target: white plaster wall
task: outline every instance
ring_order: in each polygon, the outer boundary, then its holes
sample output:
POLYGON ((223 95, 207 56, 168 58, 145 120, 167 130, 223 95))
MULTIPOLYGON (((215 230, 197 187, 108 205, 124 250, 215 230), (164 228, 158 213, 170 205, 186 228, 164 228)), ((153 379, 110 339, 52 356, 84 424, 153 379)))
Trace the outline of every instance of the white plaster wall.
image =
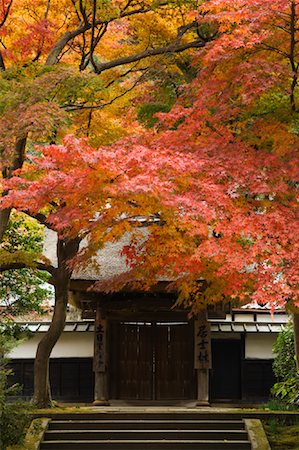
POLYGON ((254 322, 254 314, 252 313, 235 313, 234 316, 234 321, 237 322, 243 322, 241 323, 248 322, 254 322))
POLYGON ((271 315, 270 313, 266 313, 262 314, 258 314, 257 317, 257 323, 265 322, 270 324, 273 323, 287 323, 289 319, 287 315, 288 314, 279 313, 271 315))
MULTIPOLYGON (((62 335, 53 350, 51 358, 92 357, 94 352, 94 332, 76 332, 78 333, 67 332, 62 335)), ((36 351, 38 343, 42 337, 44 333, 36 333, 31 339, 27 340, 11 351, 8 358, 17 359, 35 358, 36 351)))
POLYGON ((274 343, 277 337, 277 333, 254 333, 250 334, 248 333, 245 338, 245 358, 248 359, 252 358, 259 359, 272 359, 274 356, 272 349, 274 343))

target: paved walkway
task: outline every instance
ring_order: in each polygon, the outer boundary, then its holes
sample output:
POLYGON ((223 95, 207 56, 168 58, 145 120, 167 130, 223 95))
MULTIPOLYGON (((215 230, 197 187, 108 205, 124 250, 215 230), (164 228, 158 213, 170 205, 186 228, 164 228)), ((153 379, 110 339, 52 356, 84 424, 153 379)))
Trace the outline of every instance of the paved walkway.
MULTIPOLYGON (((87 405, 61 404, 58 405, 62 408, 69 408, 74 407, 74 409, 80 411, 84 412, 85 410, 99 412, 121 412, 132 413, 147 412, 151 413, 172 412, 182 413, 185 412, 206 412, 210 413, 217 412, 240 412, 240 410, 245 409, 248 411, 255 411, 259 408, 255 408, 240 406, 228 406, 230 405, 222 406, 207 406, 201 407, 197 406, 193 403, 189 405, 179 406, 170 406, 160 405, 156 406, 140 405, 132 405, 122 404, 120 405, 112 403, 110 406, 99 406, 87 405)), ((260 409, 259 411, 264 411, 260 409)))

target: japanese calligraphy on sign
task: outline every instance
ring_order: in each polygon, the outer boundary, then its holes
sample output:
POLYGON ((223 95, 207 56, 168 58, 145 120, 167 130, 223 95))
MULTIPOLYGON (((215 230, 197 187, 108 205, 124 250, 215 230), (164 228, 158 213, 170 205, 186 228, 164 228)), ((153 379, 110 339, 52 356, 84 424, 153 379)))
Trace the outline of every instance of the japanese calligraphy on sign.
POLYGON ((106 364, 106 321, 102 320, 96 324, 95 329, 95 338, 94 361, 94 371, 99 372, 105 372, 106 364))
POLYGON ((195 320, 194 327, 195 335, 194 333, 195 338, 194 347, 194 357, 195 355, 194 367, 197 369, 209 369, 212 367, 211 360, 211 342, 210 325, 207 320, 203 319, 204 320, 195 320))

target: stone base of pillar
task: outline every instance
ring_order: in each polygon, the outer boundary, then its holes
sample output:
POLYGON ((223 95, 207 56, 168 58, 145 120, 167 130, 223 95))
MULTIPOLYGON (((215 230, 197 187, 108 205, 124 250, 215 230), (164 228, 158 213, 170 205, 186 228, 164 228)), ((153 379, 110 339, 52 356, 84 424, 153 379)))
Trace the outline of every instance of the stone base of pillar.
POLYGON ((94 406, 110 406, 110 404, 108 400, 96 400, 92 403, 93 405, 94 406))
POLYGON ((197 401, 195 406, 200 407, 209 407, 211 406, 209 402, 207 401, 197 401))
POLYGON ((198 389, 196 406, 208 406, 210 405, 209 400, 209 369, 198 369, 197 372, 198 389))

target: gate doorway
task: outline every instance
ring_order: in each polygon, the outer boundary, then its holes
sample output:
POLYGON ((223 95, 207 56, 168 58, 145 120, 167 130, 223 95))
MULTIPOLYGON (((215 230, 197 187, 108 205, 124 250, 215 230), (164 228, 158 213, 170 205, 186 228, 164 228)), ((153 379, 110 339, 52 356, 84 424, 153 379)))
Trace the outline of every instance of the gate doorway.
POLYGON ((210 396, 212 400, 225 401, 229 401, 241 399, 241 360, 242 344, 241 340, 228 340, 216 339, 212 341, 212 368, 210 382, 210 396))
POLYGON ((123 322, 111 324, 111 359, 110 364, 111 398, 127 400, 179 400, 192 399, 196 398, 195 385, 194 355, 193 344, 193 326, 187 322, 123 322))

